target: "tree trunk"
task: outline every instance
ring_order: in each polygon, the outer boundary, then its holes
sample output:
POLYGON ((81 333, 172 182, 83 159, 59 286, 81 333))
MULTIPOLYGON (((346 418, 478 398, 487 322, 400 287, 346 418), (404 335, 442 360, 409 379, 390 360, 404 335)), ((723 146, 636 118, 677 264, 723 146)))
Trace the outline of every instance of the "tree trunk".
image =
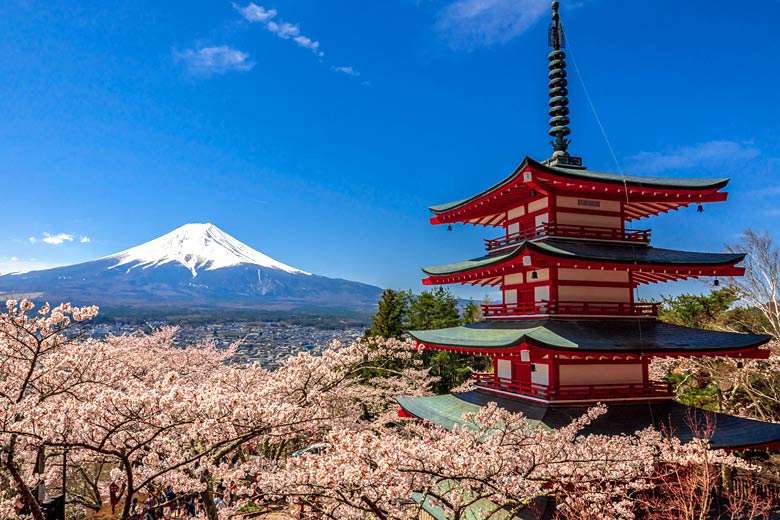
POLYGON ((10 474, 19 493, 24 503, 29 510, 30 514, 34 520, 45 520, 44 516, 37 501, 29 488, 23 480, 16 467, 11 454, 7 452, 6 456, 7 458, 4 465, 10 474))
POLYGON ((218 512, 214 502, 214 497, 213 492, 211 488, 211 483, 209 482, 205 490, 201 491, 200 495, 203 500, 204 504, 204 509, 208 520, 218 520, 218 512))
POLYGON ((122 463, 125 473, 127 481, 126 484, 127 496, 124 502, 119 519, 128 519, 130 514, 130 508, 132 503, 132 499, 135 492, 132 468, 130 461, 126 459, 122 459, 122 463))

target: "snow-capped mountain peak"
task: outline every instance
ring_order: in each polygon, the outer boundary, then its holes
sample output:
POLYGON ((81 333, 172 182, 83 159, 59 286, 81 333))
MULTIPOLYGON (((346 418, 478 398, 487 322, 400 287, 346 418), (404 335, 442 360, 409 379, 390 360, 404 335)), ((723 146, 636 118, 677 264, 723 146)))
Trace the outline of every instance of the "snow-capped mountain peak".
POLYGON ((212 224, 191 223, 182 226, 165 235, 140 245, 103 258, 118 261, 110 268, 131 264, 130 269, 137 267, 148 268, 171 263, 178 263, 188 268, 192 273, 193 277, 197 276, 199 270, 212 270, 244 264, 250 264, 268 268, 277 269, 293 274, 309 275, 311 274, 282 263, 246 245, 212 224))

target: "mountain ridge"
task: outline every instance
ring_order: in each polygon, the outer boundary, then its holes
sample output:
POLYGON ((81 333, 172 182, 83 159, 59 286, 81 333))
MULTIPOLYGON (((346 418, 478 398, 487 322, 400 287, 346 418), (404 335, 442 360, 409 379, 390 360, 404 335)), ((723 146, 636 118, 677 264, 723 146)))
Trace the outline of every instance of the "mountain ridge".
POLYGON ((291 310, 302 308, 342 309, 364 313, 373 311, 381 293, 380 288, 359 282, 316 275, 285 264, 250 247, 213 225, 207 224, 186 224, 162 236, 131 248, 87 262, 44 270, 0 275, 0 296, 37 293, 39 299, 114 307, 174 307, 208 309, 240 309, 291 310))

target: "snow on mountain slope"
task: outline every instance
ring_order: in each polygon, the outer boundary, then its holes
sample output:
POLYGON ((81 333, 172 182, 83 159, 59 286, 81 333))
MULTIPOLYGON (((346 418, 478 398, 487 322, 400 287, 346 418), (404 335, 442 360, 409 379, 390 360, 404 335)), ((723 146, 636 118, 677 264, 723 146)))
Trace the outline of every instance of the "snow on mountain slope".
POLYGON ((165 235, 140 245, 101 259, 102 260, 116 260, 117 262, 111 269, 130 264, 128 271, 137 267, 148 268, 170 263, 178 263, 188 268, 195 278, 201 269, 212 270, 244 264, 251 264, 281 270, 292 274, 311 275, 311 274, 282 263, 249 247, 210 223, 202 224, 194 223, 184 225, 165 235))

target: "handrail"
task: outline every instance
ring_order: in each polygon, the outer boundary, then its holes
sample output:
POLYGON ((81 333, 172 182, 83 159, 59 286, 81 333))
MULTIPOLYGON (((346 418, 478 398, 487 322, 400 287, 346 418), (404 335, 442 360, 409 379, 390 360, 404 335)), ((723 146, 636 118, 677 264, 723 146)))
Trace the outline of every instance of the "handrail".
POLYGON ((568 315, 601 316, 605 315, 643 317, 658 317, 661 302, 639 302, 635 303, 621 302, 553 301, 542 300, 538 302, 528 302, 493 304, 481 305, 484 318, 522 315, 555 315, 559 314, 568 315))
POLYGON ((478 387, 535 397, 547 400, 586 400, 612 398, 654 397, 666 397, 674 395, 673 385, 667 382, 657 381, 649 381, 641 383, 613 383, 552 386, 500 377, 487 373, 473 373, 478 387))
POLYGON ((639 230, 603 227, 560 224, 553 222, 549 222, 495 239, 484 239, 488 251, 494 250, 515 243, 542 237, 555 236, 604 240, 626 241, 640 243, 649 243, 652 230, 639 230))

